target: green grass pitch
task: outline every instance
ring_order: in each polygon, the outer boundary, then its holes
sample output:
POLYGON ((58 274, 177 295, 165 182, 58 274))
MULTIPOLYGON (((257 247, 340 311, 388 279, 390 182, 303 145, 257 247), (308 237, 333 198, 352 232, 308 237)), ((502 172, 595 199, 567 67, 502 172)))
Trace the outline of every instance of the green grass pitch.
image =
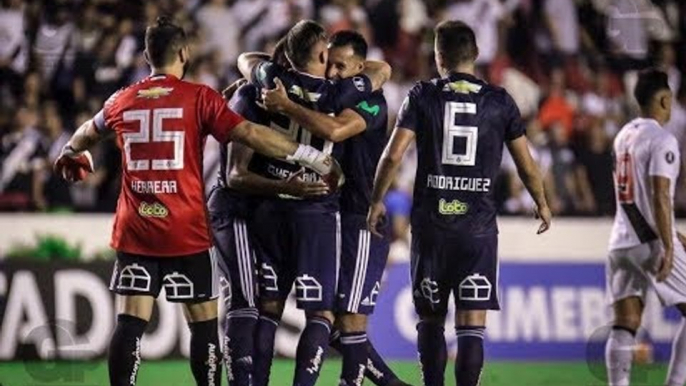
MULTIPOLYGON (((584 362, 493 362, 486 365, 482 379, 482 386, 601 386, 606 384, 601 378, 604 371, 602 364, 590 366, 584 362)), ((5 386, 107 386, 107 367, 104 361, 96 362, 27 362, 0 362, 0 385, 5 386)), ((195 386, 187 361, 144 361, 139 372, 138 386, 195 386)), ((659 386, 663 384, 666 366, 662 364, 635 367, 632 386, 659 386)), ((292 380, 293 368, 293 360, 277 360, 274 365, 270 386, 289 386, 292 380)), ((421 386, 419 370, 415 362, 392 362, 391 366, 401 378, 416 386, 421 386)), ((340 370, 340 361, 335 358, 325 361, 318 386, 338 386, 337 378, 340 370)), ((450 364, 446 372, 446 386, 455 385, 450 364)), ((364 385, 373 385, 368 379, 364 385)))

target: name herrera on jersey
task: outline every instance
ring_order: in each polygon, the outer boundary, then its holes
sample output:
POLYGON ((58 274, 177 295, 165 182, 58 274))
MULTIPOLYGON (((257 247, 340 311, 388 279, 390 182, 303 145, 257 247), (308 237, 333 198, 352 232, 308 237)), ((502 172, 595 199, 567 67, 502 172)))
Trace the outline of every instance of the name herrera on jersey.
POLYGON ((483 192, 487 192, 490 190, 491 182, 491 178, 479 178, 457 177, 428 174, 427 187, 435 189, 460 191, 483 192))
POLYGON ((177 194, 177 180, 149 180, 147 181, 135 180, 131 182, 131 191, 141 194, 177 194))

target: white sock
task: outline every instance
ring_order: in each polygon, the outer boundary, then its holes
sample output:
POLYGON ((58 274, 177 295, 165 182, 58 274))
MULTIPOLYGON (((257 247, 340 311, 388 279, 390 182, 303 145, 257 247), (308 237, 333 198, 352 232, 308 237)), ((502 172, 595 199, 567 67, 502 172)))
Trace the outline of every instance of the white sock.
POLYGON ((635 343, 635 338, 633 334, 624 329, 613 328, 610 333, 606 346, 605 356, 608 379, 609 386, 629 386, 630 382, 632 360, 633 358, 633 351, 635 343))
POLYGON ((682 318, 681 323, 673 342, 672 351, 667 379, 667 386, 684 386, 686 383, 686 318, 682 318))

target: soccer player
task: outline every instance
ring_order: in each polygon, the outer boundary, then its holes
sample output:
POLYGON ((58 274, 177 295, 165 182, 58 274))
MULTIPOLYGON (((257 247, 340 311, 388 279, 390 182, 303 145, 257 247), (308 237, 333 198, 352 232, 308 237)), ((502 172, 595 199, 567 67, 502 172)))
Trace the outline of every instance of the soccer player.
MULTIPOLYGON (((221 163, 217 183, 210 194, 208 205, 215 246, 219 259, 220 281, 225 307, 224 344, 224 355, 229 386, 252 386, 254 336, 259 314, 257 307, 257 278, 255 274, 256 247, 251 234, 253 213, 262 198, 282 194, 295 197, 320 196, 329 193, 328 185, 320 181, 307 182, 298 178, 299 174, 294 174, 286 179, 271 179, 249 171, 248 166, 253 154, 250 148, 238 143, 231 143, 221 149, 221 163)), ((268 117, 256 102, 260 91, 253 84, 245 84, 234 92, 226 89, 223 96, 230 98, 229 106, 234 111, 252 122, 269 125, 268 117)))
POLYGON ((378 227, 385 212, 383 198, 394 178, 405 151, 412 141, 416 139, 418 159, 411 218, 412 230, 411 260, 414 304, 420 320, 418 324, 418 350, 425 386, 443 385, 447 358, 444 326, 450 293, 454 294, 456 305, 456 331, 459 353, 455 365, 455 374, 458 386, 478 386, 484 361, 483 342, 487 310, 499 310, 497 294, 498 279, 496 206, 494 200, 494 183, 500 167, 503 143, 507 144, 523 182, 535 201, 537 214, 542 220, 538 233, 544 232, 549 228, 551 216, 545 197, 541 178, 528 150, 524 127, 518 109, 510 95, 504 89, 490 85, 473 76, 478 50, 473 31, 461 21, 445 21, 435 28, 435 62, 442 77, 417 83, 410 91, 403 104, 394 130, 377 168, 368 219, 369 230, 382 237, 378 227))
MULTIPOLYGON (((358 385, 362 383, 364 372, 377 385, 404 385, 382 359, 366 336, 367 316, 373 312, 389 250, 388 227, 384 227, 384 238, 371 237, 366 225, 366 216, 370 200, 375 168, 387 141, 387 105, 382 90, 375 91, 356 105, 332 116, 305 107, 290 100, 282 83, 277 80, 277 88, 262 91, 264 104, 269 110, 285 114, 316 135, 336 143, 344 141, 345 152, 341 161, 347 180, 341 191, 340 206, 342 229, 342 253, 336 321, 331 345, 341 352, 343 359, 340 385, 358 385)), ((367 43, 361 34, 349 30, 336 32, 329 40, 327 78, 332 80, 353 79, 364 71, 367 52, 367 43)))
MULTIPOLYGON (((267 385, 273 353, 274 335, 280 319, 286 299, 295 281, 297 306, 306 312, 307 324, 300 338, 296 354, 296 369, 293 384, 301 386, 314 385, 324 360, 334 317, 333 312, 337 289, 340 245, 339 195, 331 194, 316 199, 296 200, 284 196, 263 200, 254 213, 253 233, 260 248, 260 315, 255 339, 254 376, 255 386, 267 385)), ((291 97, 300 104, 322 112, 334 114, 357 104, 361 96, 368 95, 367 90, 378 89, 390 76, 390 68, 384 64, 379 65, 376 77, 373 70, 374 64, 369 63, 365 72, 370 78, 363 76, 334 84, 325 79, 327 59, 327 37, 323 27, 313 21, 301 21, 288 32, 285 53, 293 68, 287 69, 253 54, 244 54, 239 57, 239 68, 245 77, 261 88, 273 88, 277 77, 283 82, 291 97), (332 85, 340 88, 337 92, 329 92, 332 85)), ((282 114, 269 114, 271 126, 305 143, 310 143, 337 158, 342 157, 343 147, 328 140, 314 135, 306 128, 282 114)), ((248 165, 250 171, 272 179, 287 178, 298 170, 292 166, 255 154, 248 165)), ((300 177, 311 182, 314 177, 306 172, 300 177)))
MULTIPOLYGON (((606 347, 606 362, 609 386, 629 386, 636 330, 640 327, 646 293, 652 286, 665 307, 674 306, 686 317, 686 253, 684 249, 686 237, 675 230, 673 206, 675 188, 680 166, 679 146, 675 137, 662 127, 670 120, 672 97, 666 73, 655 70, 647 70, 640 74, 633 94, 641 109, 641 116, 627 123, 618 134, 614 141, 616 199, 618 204, 609 245, 609 259, 607 265, 607 287, 613 302, 614 320, 606 347)), ((686 319, 683 318, 673 343, 672 355, 665 386, 683 386, 686 382, 686 319)))
POLYGON ((83 179, 85 170, 93 170, 87 161, 89 149, 105 136, 115 135, 123 154, 122 186, 115 219, 111 245, 118 252, 110 288, 119 295, 117 325, 111 340, 108 361, 111 386, 134 385, 140 363, 141 339, 150 318, 155 299, 163 287, 169 301, 183 303, 191 332, 191 369, 198 385, 220 385, 221 353, 218 342, 217 325, 217 281, 215 275, 216 260, 210 252, 211 240, 205 213, 202 174, 202 150, 206 136, 212 134, 219 142, 239 141, 269 156, 293 161, 321 172, 334 187, 342 177, 339 166, 329 157, 311 147, 297 144, 265 127, 251 123, 231 111, 218 93, 205 86, 181 81, 190 59, 185 31, 166 18, 159 18, 156 24, 147 28, 145 38, 145 54, 153 72, 149 77, 114 94, 95 117, 82 125, 72 137, 55 164, 55 171, 68 180, 83 179))

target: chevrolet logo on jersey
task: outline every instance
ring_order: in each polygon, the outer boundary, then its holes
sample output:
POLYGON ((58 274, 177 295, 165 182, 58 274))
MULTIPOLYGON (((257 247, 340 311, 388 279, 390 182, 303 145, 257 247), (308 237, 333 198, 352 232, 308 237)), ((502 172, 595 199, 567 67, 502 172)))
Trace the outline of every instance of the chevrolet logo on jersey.
POLYGON ((163 205, 157 202, 150 204, 144 201, 140 203, 138 210, 139 214, 143 217, 147 217, 164 218, 168 216, 169 210, 163 205))
POLYGON ((139 90, 137 93, 137 97, 151 99, 157 99, 169 95, 173 90, 173 88, 163 87, 151 87, 151 88, 139 90))
POLYGON ((439 205, 438 210, 440 214, 445 215, 465 215, 468 211, 468 204, 462 202, 456 199, 450 202, 449 202, 444 199, 439 199, 439 205))
POLYGON ((448 83, 444 86, 443 91, 451 91, 462 94, 477 93, 481 90, 482 86, 474 83, 469 82, 465 80, 459 80, 459 81, 448 83))

